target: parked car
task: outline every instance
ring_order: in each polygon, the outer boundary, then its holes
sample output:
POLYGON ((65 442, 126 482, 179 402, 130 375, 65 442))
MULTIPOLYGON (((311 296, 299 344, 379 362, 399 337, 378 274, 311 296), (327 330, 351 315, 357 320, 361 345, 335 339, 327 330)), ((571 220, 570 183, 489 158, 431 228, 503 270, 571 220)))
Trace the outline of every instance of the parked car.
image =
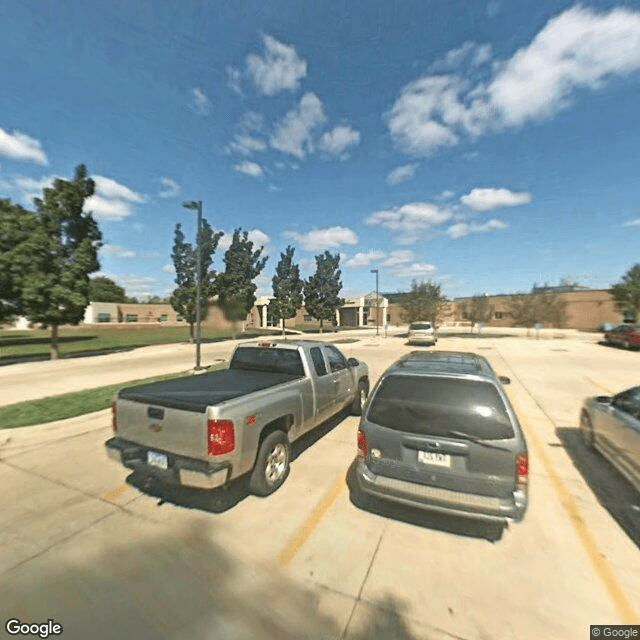
POLYGON ((605 340, 607 344, 621 346, 627 349, 635 349, 640 348, 640 325, 623 324, 614 328, 609 331, 605 332, 605 340))
POLYGON ((250 474, 249 486, 254 494, 265 496, 276 490, 288 477, 291 455, 291 443, 316 426, 347 408, 359 416, 369 393, 368 366, 354 358, 347 359, 334 345, 302 340, 298 341, 274 341, 239 345, 235 350, 228 369, 195 376, 120 389, 113 405, 113 437, 105 443, 108 455, 126 467, 164 482, 209 489, 220 487, 245 474, 250 474))
POLYGON ((600 396, 588 398, 585 402, 580 416, 580 427, 582 438, 586 445, 597 450, 640 492, 640 386, 635 386, 613 396, 600 396))
POLYGON ((357 436, 358 455, 352 469, 352 498, 356 504, 372 497, 424 510, 462 516, 494 526, 499 536, 507 522, 523 520, 528 502, 528 450, 522 429, 501 384, 510 382, 508 378, 499 378, 485 358, 472 353, 415 351, 400 359, 384 372, 371 394, 361 420, 357 436))
POLYGON ((427 321, 423 321, 419 322, 410 323, 408 334, 408 344, 426 344, 435 345, 437 341, 437 334, 435 328, 431 322, 427 321))

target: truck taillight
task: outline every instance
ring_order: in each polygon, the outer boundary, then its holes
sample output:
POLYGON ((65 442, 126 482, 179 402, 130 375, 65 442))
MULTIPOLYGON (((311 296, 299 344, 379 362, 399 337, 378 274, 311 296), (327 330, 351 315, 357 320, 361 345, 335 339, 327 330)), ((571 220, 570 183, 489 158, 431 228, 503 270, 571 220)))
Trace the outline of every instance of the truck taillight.
POLYGON ((117 419, 116 406, 116 402, 114 401, 111 406, 112 412, 112 428, 114 433, 117 432, 117 419))
POLYGON ((526 486, 528 483, 529 467, 528 462, 528 458, 527 454, 521 454, 516 457, 516 478, 518 486, 526 486))
POLYGON ((365 434, 363 430, 358 430, 357 436, 358 452, 358 456, 361 457, 366 458, 367 454, 367 443, 365 434))
POLYGON ((217 456, 231 453, 235 448, 235 439, 234 422, 227 420, 208 420, 208 434, 207 438, 208 444, 208 456, 217 456))

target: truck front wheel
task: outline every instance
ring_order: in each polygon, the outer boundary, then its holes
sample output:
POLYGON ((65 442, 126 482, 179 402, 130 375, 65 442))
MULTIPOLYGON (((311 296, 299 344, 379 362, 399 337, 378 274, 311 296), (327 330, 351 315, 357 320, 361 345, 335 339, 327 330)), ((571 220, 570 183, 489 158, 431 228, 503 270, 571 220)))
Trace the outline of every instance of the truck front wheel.
POLYGON ((253 493, 260 496, 266 496, 277 490, 285 482, 290 470, 291 447, 286 434, 281 431, 275 431, 267 436, 263 441, 260 447, 250 481, 250 488, 253 493))

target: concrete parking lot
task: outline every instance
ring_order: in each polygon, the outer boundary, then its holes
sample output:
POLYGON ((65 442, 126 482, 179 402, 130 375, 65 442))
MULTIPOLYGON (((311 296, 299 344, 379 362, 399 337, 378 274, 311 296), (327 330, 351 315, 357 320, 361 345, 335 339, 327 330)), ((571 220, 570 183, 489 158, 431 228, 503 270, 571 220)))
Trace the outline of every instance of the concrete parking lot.
MULTIPOLYGON (((344 476, 355 455, 357 418, 340 416, 298 445, 290 476, 280 491, 265 499, 248 496, 243 483, 213 494, 146 486, 104 455, 103 444, 110 434, 108 410, 45 426, 0 431, 0 532, 0 618, 32 623, 53 619, 64 627, 63 638, 323 638, 429 640, 576 639, 589 638, 589 624, 640 624, 640 497, 603 458, 583 447, 577 431, 580 406, 586 396, 616 392, 638 382, 640 354, 605 347, 593 339, 549 335, 542 339, 496 335, 479 338, 455 336, 440 339, 436 348, 474 351, 488 358, 498 373, 513 379, 507 390, 525 430, 530 454, 530 508, 523 523, 512 526, 497 543, 488 542, 464 523, 392 509, 361 511, 350 502, 344 476)), ((126 354, 130 367, 110 356, 67 362, 18 365, 0 370, 13 398, 28 397, 67 367, 69 381, 101 373, 102 384, 187 368, 193 350, 179 346, 126 354), (141 375, 132 375, 138 361, 141 375)), ((345 353, 369 363, 373 382, 394 359, 412 349, 401 335, 378 337, 368 332, 339 345, 345 353)), ((204 345, 203 360, 207 364, 230 355, 233 344, 204 345)))

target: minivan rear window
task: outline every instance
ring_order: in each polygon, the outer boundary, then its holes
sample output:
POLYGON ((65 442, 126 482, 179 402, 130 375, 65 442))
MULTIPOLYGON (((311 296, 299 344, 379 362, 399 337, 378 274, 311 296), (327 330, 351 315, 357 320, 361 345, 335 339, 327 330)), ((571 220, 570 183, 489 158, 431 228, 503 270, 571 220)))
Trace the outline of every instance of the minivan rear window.
POLYGON ((383 380, 372 398, 366 418, 370 422, 395 430, 424 435, 456 437, 451 435, 451 431, 463 432, 475 438, 490 440, 510 438, 514 436, 514 431, 504 403, 495 387, 487 382, 424 376, 400 375, 390 375, 383 380))
POLYGON ((412 323, 410 326, 410 330, 431 330, 432 326, 431 323, 426 322, 424 323, 412 323))

